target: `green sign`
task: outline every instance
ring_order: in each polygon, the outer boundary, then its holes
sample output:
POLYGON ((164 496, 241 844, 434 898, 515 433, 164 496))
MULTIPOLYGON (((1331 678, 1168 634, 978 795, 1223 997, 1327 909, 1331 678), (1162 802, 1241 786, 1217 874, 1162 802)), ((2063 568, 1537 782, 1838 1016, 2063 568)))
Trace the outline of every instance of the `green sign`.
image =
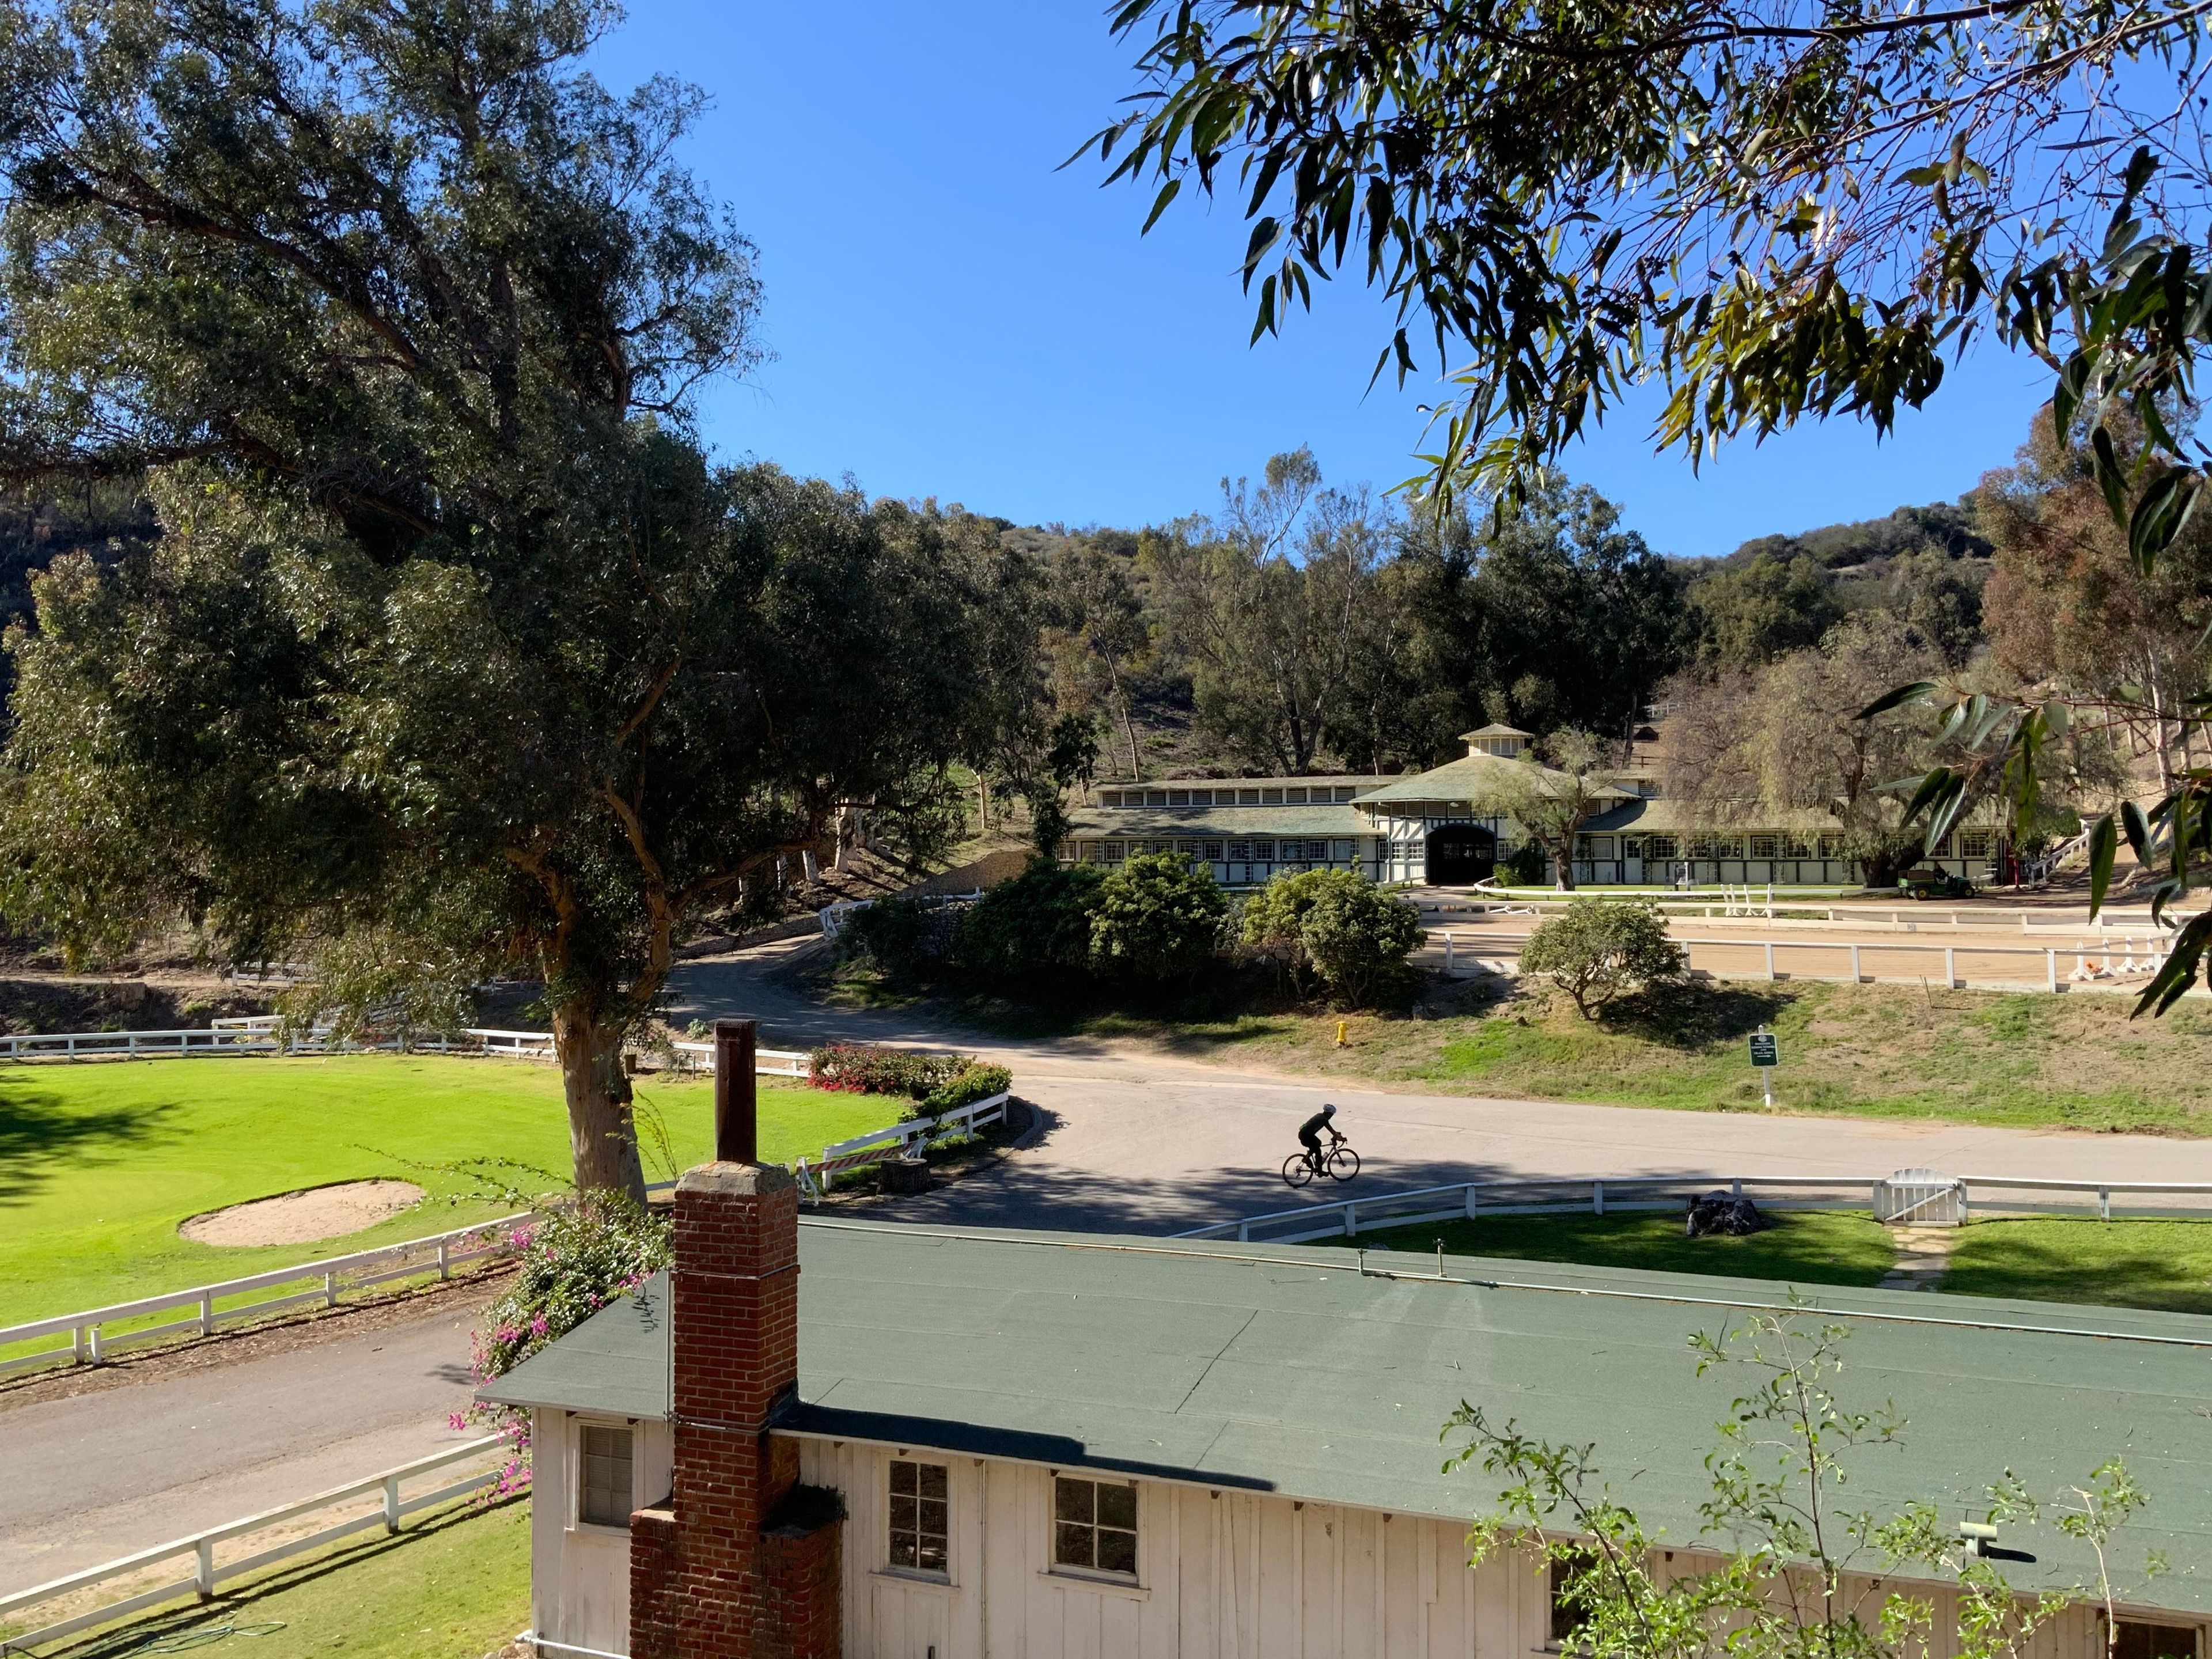
POLYGON ((1750 1035, 1750 1063, 1755 1067, 1770 1068, 1778 1066, 1778 1039, 1775 1034, 1762 1032, 1750 1035))

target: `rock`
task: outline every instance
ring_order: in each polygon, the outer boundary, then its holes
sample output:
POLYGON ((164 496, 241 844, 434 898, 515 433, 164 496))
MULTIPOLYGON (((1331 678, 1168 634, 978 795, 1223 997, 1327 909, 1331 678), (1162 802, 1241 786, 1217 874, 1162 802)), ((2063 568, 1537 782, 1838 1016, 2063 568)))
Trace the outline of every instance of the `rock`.
POLYGON ((1692 1237, 1711 1235, 1745 1237, 1763 1230, 1769 1224, 1751 1200, 1717 1190, 1692 1200, 1687 1212, 1686 1233, 1692 1237))
POLYGON ((903 1157, 885 1161, 879 1167, 880 1188, 885 1193, 907 1194, 924 1193, 931 1189, 933 1181, 928 1164, 920 1157, 903 1157))

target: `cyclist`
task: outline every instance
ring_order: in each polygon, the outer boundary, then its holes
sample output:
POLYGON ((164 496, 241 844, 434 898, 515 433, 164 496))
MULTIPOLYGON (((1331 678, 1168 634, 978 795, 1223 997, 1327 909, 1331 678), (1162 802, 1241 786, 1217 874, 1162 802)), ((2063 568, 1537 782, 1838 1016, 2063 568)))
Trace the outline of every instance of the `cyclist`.
POLYGON ((1338 1109, 1333 1103, 1325 1103, 1321 1111, 1306 1121, 1297 1132, 1297 1138, 1305 1149, 1307 1161, 1317 1175, 1322 1173, 1324 1167, 1320 1136, 1326 1130, 1334 1144, 1342 1141, 1344 1137, 1334 1128, 1332 1121, 1338 1109))

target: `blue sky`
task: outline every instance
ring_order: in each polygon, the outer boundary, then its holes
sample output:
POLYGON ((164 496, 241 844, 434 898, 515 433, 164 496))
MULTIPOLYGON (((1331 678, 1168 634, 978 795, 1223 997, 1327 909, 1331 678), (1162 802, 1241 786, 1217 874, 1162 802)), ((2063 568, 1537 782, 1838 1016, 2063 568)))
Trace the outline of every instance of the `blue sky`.
MULTIPOLYGON (((1247 348, 1251 313, 1234 273, 1246 234, 1233 205, 1208 214, 1186 200, 1140 238, 1150 196, 1127 186, 1102 191, 1095 161, 1054 170, 1133 88, 1129 48, 1110 38, 1093 0, 964 0, 937 8, 895 0, 815 3, 636 0, 630 17, 599 46, 593 67, 618 88, 659 71, 696 82, 714 99, 685 157, 757 243, 766 294, 760 334, 776 357, 744 383, 714 387, 703 405, 707 436, 726 457, 769 459, 799 472, 853 477, 873 494, 935 498, 1027 523, 1139 525, 1212 506, 1222 476, 1258 471, 1269 453, 1310 443, 1330 482, 1393 484, 1413 471, 1425 388, 1366 387, 1388 318, 1375 295, 1340 283, 1277 337, 1247 348)), ((1565 459, 1570 474, 1605 491, 1658 550, 1689 556, 1723 554, 1751 536, 1887 514, 1893 506, 1954 497, 2013 455, 2043 390, 2039 368, 1991 347, 1968 358, 1924 414, 1907 414, 1889 441, 1845 422, 1728 449, 1698 477, 1680 457, 1650 453, 1649 399, 1624 410, 1565 459)))

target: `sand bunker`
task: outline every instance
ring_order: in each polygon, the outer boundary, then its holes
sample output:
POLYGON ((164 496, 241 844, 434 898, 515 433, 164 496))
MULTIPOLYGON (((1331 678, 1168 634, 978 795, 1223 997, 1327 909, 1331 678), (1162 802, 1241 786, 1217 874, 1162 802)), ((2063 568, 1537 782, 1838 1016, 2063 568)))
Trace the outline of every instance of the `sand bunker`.
POLYGON ((362 1231, 421 1201, 423 1189, 403 1180, 375 1179, 337 1184, 289 1193, 220 1209, 188 1218, 178 1230, 189 1241, 218 1246, 252 1246, 305 1243, 362 1231))

